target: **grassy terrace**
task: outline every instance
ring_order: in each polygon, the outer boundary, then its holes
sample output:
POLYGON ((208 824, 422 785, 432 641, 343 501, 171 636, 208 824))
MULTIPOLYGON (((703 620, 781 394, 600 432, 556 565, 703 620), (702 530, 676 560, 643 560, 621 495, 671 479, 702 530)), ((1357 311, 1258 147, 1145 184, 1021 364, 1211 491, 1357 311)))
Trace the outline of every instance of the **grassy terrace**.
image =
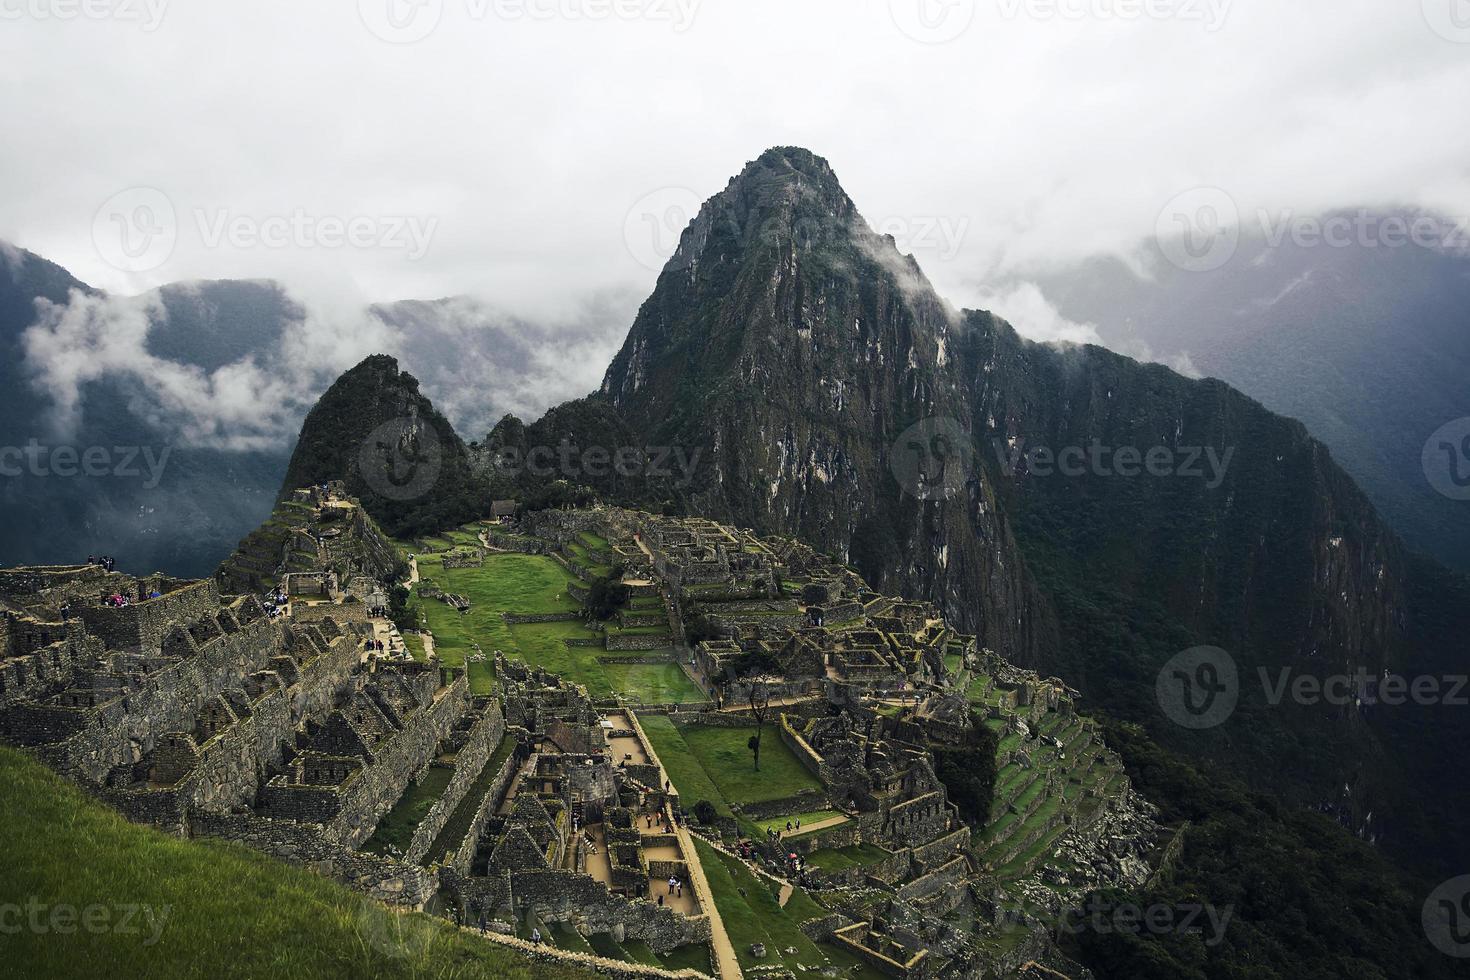
MULTIPOLYGON (((490 553, 480 568, 444 569, 441 553, 418 553, 419 574, 444 590, 465 596, 472 603, 469 613, 461 614, 441 601, 425 599, 415 591, 409 606, 433 633, 435 650, 447 666, 463 665, 477 643, 488 659, 469 664, 472 692, 488 693, 494 690, 493 655, 498 648, 509 657, 559 673, 572 681, 585 684, 592 698, 623 696, 637 703, 702 701, 704 696, 671 658, 668 664, 601 664, 598 659, 606 653, 597 646, 569 647, 566 640, 600 641, 602 634, 587 628, 579 621, 507 625, 502 614, 578 613, 582 607, 567 589, 577 580, 551 557, 510 553, 490 553)), ((456 536, 470 535, 468 531, 458 531, 424 543, 447 548, 456 536)))
MULTIPOLYGON (((699 726, 679 727, 663 715, 640 713, 639 720, 687 810, 701 800, 709 800, 721 816, 734 816, 730 804, 744 804, 788 797, 806 788, 820 788, 820 784, 805 770, 768 724, 762 740, 761 771, 754 771, 751 754, 746 745, 754 727, 718 728, 699 726)), ((749 820, 744 822, 745 832, 757 836, 765 831, 749 820)), ((784 829, 785 817, 778 822, 784 829)))
POLYGON ((507 734, 501 741, 426 853, 423 862, 426 867, 441 859, 450 849, 458 846, 464 839, 483 799, 505 760, 515 748, 516 740, 507 734))
POLYGON ((595 974, 539 964, 424 915, 401 916, 322 877, 224 841, 180 839, 128 822, 20 752, 0 747, 0 823, 7 829, 0 842, 0 903, 43 906, 47 930, 22 929, 4 937, 5 974, 15 976, 146 976, 163 980, 175 978, 276 976, 309 980, 355 976, 381 978, 457 977, 502 980, 549 980, 571 976, 593 978, 595 974), (59 910, 71 906, 84 915, 93 906, 106 910, 112 929, 92 932, 73 920, 66 935, 48 927, 59 910))
POLYGON ((690 750, 680 730, 664 715, 644 713, 639 715, 639 721, 674 786, 681 796, 683 805, 687 810, 700 800, 709 800, 722 816, 732 816, 728 801, 690 750))
POLYGON ((813 943, 799 928, 801 922, 826 914, 822 908, 799 888, 795 890, 784 907, 779 905, 775 887, 767 880, 758 878, 740 861, 722 854, 696 838, 696 849, 722 919, 742 969, 780 964, 794 970, 799 965, 811 970, 835 966, 844 976, 866 978, 878 976, 845 951, 833 946, 813 943), (764 944, 768 953, 764 960, 755 958, 750 951, 753 943, 764 944), (786 954, 787 948, 796 948, 796 954, 786 954))
POLYGON ((709 950, 706 944, 694 944, 678 947, 661 957, 653 952, 645 941, 630 939, 618 944, 609 933, 599 933, 586 938, 595 953, 606 957, 670 970, 691 969, 710 975, 713 971, 709 950))
POLYGON ((453 768, 445 765, 431 765, 420 780, 410 783, 397 803, 380 821, 372 836, 363 845, 362 850, 377 854, 404 853, 412 839, 414 832, 433 806, 443 794, 453 775, 453 768))
POLYGON ((837 810, 823 810, 807 812, 763 820, 753 821, 754 825, 764 832, 770 829, 774 829, 784 832, 788 820, 794 823, 798 821, 805 827, 821 822, 841 817, 845 823, 847 818, 837 810))
POLYGON ((875 863, 890 856, 890 853, 875 845, 865 843, 841 848, 825 848, 814 850, 807 855, 807 862, 814 867, 829 871, 839 871, 875 863))

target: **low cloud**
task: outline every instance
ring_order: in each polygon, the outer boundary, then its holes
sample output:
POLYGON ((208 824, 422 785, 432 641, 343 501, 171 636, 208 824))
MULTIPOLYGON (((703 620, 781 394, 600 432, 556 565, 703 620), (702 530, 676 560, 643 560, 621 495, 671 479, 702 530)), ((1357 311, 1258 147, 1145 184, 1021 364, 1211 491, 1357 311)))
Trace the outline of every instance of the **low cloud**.
POLYGON ((279 292, 279 303, 264 313, 251 306, 250 315, 279 320, 260 326, 267 339, 242 356, 207 369, 158 341, 167 328, 189 327, 188 346, 209 349, 219 338, 199 339, 198 331, 215 330, 242 311, 222 308, 203 283, 127 297, 72 292, 66 304, 37 300, 37 320, 21 338, 32 389, 46 402, 43 419, 53 438, 73 439, 86 427, 103 421, 95 413, 123 409, 175 446, 237 452, 283 450, 294 440, 306 412, 338 375, 372 353, 391 353, 422 382, 422 388, 467 440, 480 438, 507 411, 532 420, 556 403, 593 392, 626 330, 632 300, 613 298, 587 302, 568 322, 534 324, 469 297, 368 309, 336 296, 279 292), (178 308, 180 298, 201 301, 208 310, 198 321, 170 325, 170 307, 178 308))

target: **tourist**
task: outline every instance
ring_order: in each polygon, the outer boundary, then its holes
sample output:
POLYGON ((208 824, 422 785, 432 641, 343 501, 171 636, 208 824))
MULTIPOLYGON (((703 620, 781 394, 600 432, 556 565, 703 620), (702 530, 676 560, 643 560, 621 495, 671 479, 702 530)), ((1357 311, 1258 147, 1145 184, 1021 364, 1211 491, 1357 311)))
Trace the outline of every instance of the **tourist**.
POLYGON ((673 894, 676 886, 678 882, 676 877, 671 876, 668 880, 669 890, 669 894, 673 894))
POLYGON ((481 935, 485 935, 487 932, 487 920, 484 911, 481 911, 478 918, 478 928, 481 935))
POLYGON ((792 824, 790 820, 788 820, 785 825, 785 829, 788 834, 792 831, 792 824))
POLYGON ((801 822, 798 817, 795 821, 795 827, 796 831, 800 832, 801 822))
POLYGON ((531 939, 533 943, 538 944, 542 943, 542 935, 538 927, 534 927, 532 931, 531 939))

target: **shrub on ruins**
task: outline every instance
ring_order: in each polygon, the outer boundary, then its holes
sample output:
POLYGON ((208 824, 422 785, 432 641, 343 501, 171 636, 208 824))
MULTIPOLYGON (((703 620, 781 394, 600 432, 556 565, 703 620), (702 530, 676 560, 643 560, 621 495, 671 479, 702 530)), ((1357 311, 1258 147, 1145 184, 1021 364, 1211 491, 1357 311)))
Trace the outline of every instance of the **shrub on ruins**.
POLYGON ((413 613, 408 606, 410 591, 407 585, 396 582, 389 587, 388 594, 389 605, 388 610, 390 619, 401 632, 416 629, 417 625, 413 613))
POLYGON ((718 821, 718 813, 713 803, 707 799, 702 799, 695 803, 692 812, 697 822, 704 826, 712 826, 718 821))
POLYGON ((958 806, 962 820, 982 828, 988 819, 997 772, 996 759, 998 740, 979 713, 971 712, 971 726, 958 744, 931 743, 936 775, 945 785, 950 801, 958 806))
POLYGON ((599 620, 604 621, 610 619, 627 604, 630 596, 630 589, 622 582, 623 570, 621 566, 613 568, 608 575, 598 578, 591 583, 585 605, 589 612, 599 620))

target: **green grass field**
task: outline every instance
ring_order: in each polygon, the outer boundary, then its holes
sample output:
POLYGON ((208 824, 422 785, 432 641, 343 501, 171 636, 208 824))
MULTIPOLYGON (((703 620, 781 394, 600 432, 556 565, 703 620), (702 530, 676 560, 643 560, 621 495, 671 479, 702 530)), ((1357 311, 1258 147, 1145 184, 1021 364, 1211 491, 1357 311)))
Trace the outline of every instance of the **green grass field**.
POLYGON ((600 664, 598 658, 607 654, 601 647, 567 647, 566 639, 599 640, 602 634, 585 627, 580 620, 510 625, 501 614, 574 613, 582 606, 567 590, 576 580, 558 562, 546 556, 500 553, 488 554, 481 568, 444 569, 441 555, 418 553, 420 577, 432 581, 443 590, 466 596, 472 607, 464 615, 442 602, 413 595, 409 606, 433 634, 436 651, 447 666, 463 665, 477 642, 487 661, 470 663, 471 688, 475 694, 494 691, 493 654, 498 649, 510 657, 557 673, 572 681, 586 685, 592 698, 623 696, 637 704, 703 701, 704 695, 676 664, 600 664))
MULTIPOLYGON (((721 816, 733 816, 732 803, 742 804, 786 797, 803 789, 821 786, 800 764, 769 726, 762 740, 761 771, 755 772, 746 743, 754 728, 716 728, 701 726, 677 727, 667 716, 642 712, 639 722, 678 792, 686 811, 702 800, 709 800, 721 816)), ((755 835, 765 832, 746 820, 743 831, 755 835)), ((778 822, 784 827, 785 817, 778 822)))
POLYGON ((669 778, 680 795, 683 807, 688 811, 700 800, 709 800, 721 816, 732 816, 729 803, 688 747, 680 730, 664 715, 644 713, 639 715, 639 722, 668 774, 669 778))
POLYGON ((824 810, 807 812, 771 818, 764 820, 752 821, 763 833, 771 828, 784 832, 788 821, 793 822, 799 821, 805 827, 833 818, 842 817, 846 823, 846 817, 836 810, 824 810))
POLYGON ((347 977, 547 980, 574 975, 590 979, 596 975, 532 962, 425 915, 399 915, 326 879, 235 844, 211 840, 185 840, 130 823, 20 752, 0 747, 0 824, 7 828, 0 843, 0 902, 19 906, 30 925, 4 937, 5 975, 33 977, 90 976, 145 976, 159 980, 205 976, 307 980, 347 977))
POLYGON ((805 790, 821 790, 820 782, 806 770, 780 738, 774 724, 766 723, 761 741, 760 768, 756 771, 747 742, 756 730, 754 726, 733 728, 701 726, 687 726, 681 733, 689 749, 720 790, 725 799, 732 803, 753 803, 785 798, 805 790))
POLYGON ((758 878, 739 860, 721 854, 697 838, 696 849, 722 919, 742 969, 783 965, 794 970, 799 965, 815 971, 834 966, 840 975, 865 980, 877 980, 881 975, 866 967, 851 954, 834 946, 813 943, 799 928, 801 922, 823 915, 825 911, 802 890, 796 888, 785 907, 779 905, 775 887, 767 880, 758 878), (766 959, 757 959, 749 952, 753 943, 766 945, 766 959), (785 953, 787 948, 795 948, 796 954, 785 953))
POLYGON ((890 856, 890 853, 873 844, 860 844, 841 848, 824 848, 815 850, 806 855, 808 864, 827 871, 839 871, 874 863, 890 856))

